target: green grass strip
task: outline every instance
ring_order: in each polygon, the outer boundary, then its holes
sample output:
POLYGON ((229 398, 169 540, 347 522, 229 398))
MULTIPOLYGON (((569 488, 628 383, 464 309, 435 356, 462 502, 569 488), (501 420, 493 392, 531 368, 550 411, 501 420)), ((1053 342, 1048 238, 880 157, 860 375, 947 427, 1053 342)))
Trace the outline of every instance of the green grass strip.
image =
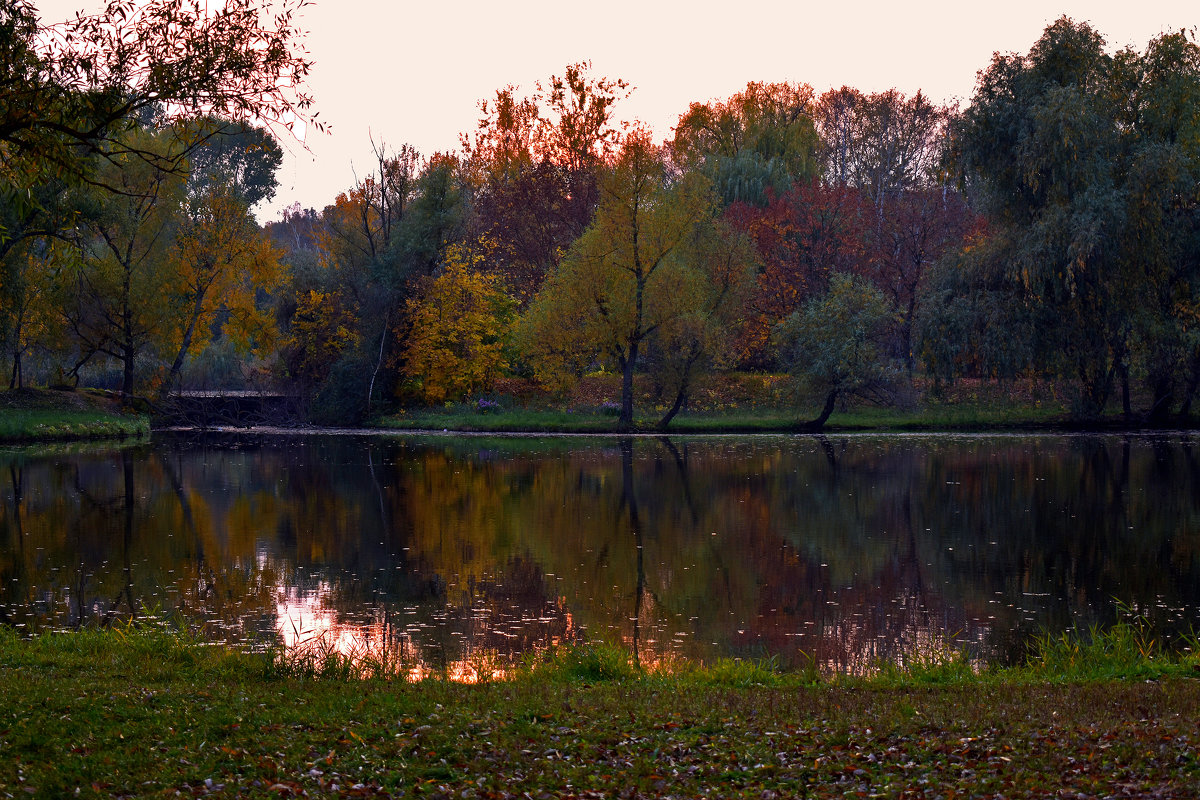
POLYGON ((1134 628, 1089 639, 1045 639, 1026 666, 981 672, 956 659, 855 679, 824 679, 815 671, 781 675, 771 662, 729 662, 669 671, 640 670, 617 646, 583 645, 532 660, 509 679, 465 685, 434 677, 416 683, 383 671, 363 680, 346 680, 359 668, 326 659, 232 652, 162 628, 46 635, 30 641, 0 632, 0 795, 47 796, 374 796, 497 798, 538 797, 900 797, 1195 796, 1200 788, 1200 690, 1195 657, 1184 649, 1170 654, 1134 628))

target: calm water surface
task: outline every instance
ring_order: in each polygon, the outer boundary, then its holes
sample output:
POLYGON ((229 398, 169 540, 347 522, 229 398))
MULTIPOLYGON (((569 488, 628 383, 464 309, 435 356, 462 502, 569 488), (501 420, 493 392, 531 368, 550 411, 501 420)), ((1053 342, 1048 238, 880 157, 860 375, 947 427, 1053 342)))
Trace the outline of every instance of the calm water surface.
POLYGON ((980 661, 1012 662, 1022 656, 1033 634, 1106 624, 1135 609, 1168 635, 1200 628, 1200 446, 1190 434, 1148 436, 911 436, 632 438, 375 437, 300 435, 159 436, 142 446, 69 446, 0 450, 0 623, 31 631, 102 623, 150 614, 184 614, 215 639, 382 654, 414 671, 442 671, 468 680, 482 664, 500 665, 538 648, 587 637, 622 641, 643 661, 771 656, 787 667, 815 662, 830 670, 862 671, 884 660, 903 662, 965 648, 980 661))

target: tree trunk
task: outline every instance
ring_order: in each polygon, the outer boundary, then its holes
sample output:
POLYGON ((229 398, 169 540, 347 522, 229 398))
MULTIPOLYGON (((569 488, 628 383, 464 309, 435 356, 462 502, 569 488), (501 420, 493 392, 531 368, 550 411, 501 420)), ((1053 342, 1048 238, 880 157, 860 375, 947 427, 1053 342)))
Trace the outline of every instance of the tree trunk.
POLYGON ((1192 360, 1191 371, 1180 411, 1180 416, 1186 418, 1191 414, 1191 410, 1193 399, 1200 385, 1200 355, 1198 355, 1192 360))
POLYGON ((633 425, 633 379, 638 350, 638 346, 636 342, 630 345, 628 357, 622 356, 619 360, 619 364, 622 370, 622 387, 620 416, 618 422, 619 429, 623 431, 631 430, 633 425))
POLYGON ((131 347, 127 345, 122 347, 123 377, 122 389, 126 404, 130 402, 133 396, 134 382, 134 370, 135 350, 131 347))
POLYGON ((1116 371, 1116 364, 1102 366, 1092 364, 1095 370, 1089 370, 1087 365, 1080 367, 1079 373, 1080 383, 1080 392, 1076 405, 1075 413, 1077 417, 1087 420, 1099 419, 1103 414, 1107 405, 1116 371))
POLYGON ((660 421, 659 428, 665 430, 684 405, 687 399, 688 389, 688 381, 685 379, 682 383, 671 407, 665 415, 660 421))
POLYGON ((697 348, 693 348, 684 365, 679 388, 672 407, 662 419, 659 424, 660 429, 665 430, 676 415, 687 403, 690 386, 690 379, 692 370, 700 355, 697 348))
POLYGON ((203 305, 207 292, 206 288, 197 291, 191 315, 178 351, 165 381, 160 392, 160 397, 165 397, 177 380, 190 348, 196 327, 203 312, 203 305))
POLYGON ((907 374, 910 379, 915 375, 916 360, 913 350, 913 328, 915 315, 916 293, 915 288, 908 303, 907 311, 901 327, 905 366, 907 374))
POLYGON ((1147 417, 1150 423, 1156 425, 1163 424, 1169 416, 1174 401, 1174 384, 1170 378, 1160 378, 1154 382, 1153 391, 1153 401, 1147 417))
POLYGON ((837 399, 840 393, 840 389, 832 389, 827 396, 825 404, 819 416, 803 426, 807 431, 817 432, 821 431, 834 410, 837 399))
POLYGON ((1131 404, 1131 394, 1129 376, 1129 371, 1127 366, 1123 365, 1119 368, 1120 372, 1122 393, 1122 409, 1123 415, 1127 421, 1132 419, 1133 414, 1131 404))
POLYGON ((386 314, 384 318, 384 324, 376 363, 369 383, 366 404, 367 411, 370 412, 374 388, 379 370, 380 370, 385 349, 390 322, 390 314, 386 314))

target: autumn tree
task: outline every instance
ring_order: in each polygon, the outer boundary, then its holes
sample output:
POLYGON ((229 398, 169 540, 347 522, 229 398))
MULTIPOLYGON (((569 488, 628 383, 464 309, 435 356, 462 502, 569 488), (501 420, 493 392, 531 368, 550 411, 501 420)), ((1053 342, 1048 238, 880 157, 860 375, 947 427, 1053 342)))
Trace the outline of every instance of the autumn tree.
POLYGON ((472 249, 462 244, 451 245, 447 250, 442 267, 437 276, 426 281, 423 291, 409 298, 407 306, 402 374, 411 384, 411 390, 429 404, 458 399, 489 389, 506 365, 504 350, 513 315, 513 302, 504 291, 498 276, 486 271, 488 242, 484 241, 472 249))
POLYGON ((865 275, 870 271, 872 210, 865 195, 856 189, 810 180, 799 182, 783 195, 773 197, 762 207, 737 202, 726 210, 725 217, 733 228, 746 234, 755 245, 761 265, 753 292, 748 296, 740 345, 742 362, 766 367, 774 364, 774 350, 771 344, 771 332, 777 324, 813 297, 824 292, 832 275, 841 272, 865 275))
MULTIPOLYGON (((66 310, 69 327, 79 349, 74 374, 97 354, 115 359, 122 367, 121 388, 126 397, 132 397, 135 389, 135 371, 139 358, 161 347, 170 328, 177 285, 167 264, 185 190, 185 181, 173 173, 155 169, 150 163, 126 152, 106 158, 99 176, 117 192, 105 196, 101 207, 88 219, 79 242, 80 258, 68 285, 72 296, 66 310)), ((128 149, 150 150, 163 135, 142 131, 132 135, 135 140, 128 149)))
POLYGON ((53 265, 51 246, 43 241, 25 240, 21 245, 7 250, 0 264, 3 268, 3 278, 0 282, 0 311, 4 312, 0 320, 0 342, 4 342, 12 365, 9 382, 9 389, 22 389, 25 379, 25 357, 35 348, 47 350, 62 338, 61 317, 57 312, 56 304, 57 270, 53 265))
POLYGON ((325 293, 310 289, 298 300, 290 321, 289 332, 283 343, 284 357, 292 376, 310 385, 318 385, 327 378, 332 367, 345 353, 358 347, 360 342, 357 317, 352 308, 347 307, 341 295, 325 293))
POLYGON ((681 247, 698 222, 711 213, 710 185, 699 174, 691 173, 674 182, 669 179, 664 156, 644 131, 636 131, 627 138, 614 165, 601 176, 601 199, 593 223, 574 244, 561 265, 547 281, 526 314, 521 337, 530 358, 544 371, 562 370, 597 355, 612 362, 622 375, 620 426, 629 430, 633 421, 633 378, 646 342, 666 323, 679 317, 685 310, 679 303, 689 295, 682 288, 693 266, 683 256, 681 247))
POLYGON ((0 183, 6 183, 26 196, 30 202, 17 204, 0 202, 0 339, 12 360, 10 384, 19 389, 24 381, 26 356, 33 350, 61 344, 65 338, 55 296, 61 270, 60 261, 71 256, 70 233, 80 221, 79 215, 88 207, 87 192, 57 179, 22 185, 27 177, 0 164, 0 183))
POLYGON ((262 346, 274 346, 276 335, 273 316, 259 302, 259 293, 276 291, 282 286, 285 276, 278 250, 273 247, 266 233, 258 228, 235 183, 223 186, 206 181, 182 203, 173 245, 165 268, 170 270, 175 284, 173 301, 180 307, 176 317, 177 332, 171 338, 179 344, 160 390, 165 393, 174 387, 190 353, 203 349, 215 332, 237 343, 240 350, 247 351, 256 343, 262 346))
POLYGON ((671 146, 672 158, 681 169, 704 169, 725 204, 740 202, 762 205, 773 195, 783 194, 791 188, 793 181, 814 179, 818 173, 817 153, 820 140, 814 122, 813 89, 802 84, 750 82, 745 89, 726 100, 691 104, 688 111, 680 117, 671 146))
POLYGON ((631 91, 625 81, 590 75, 589 61, 568 65, 563 74, 537 84, 531 96, 521 97, 513 85, 497 91, 494 100, 481 102, 479 125, 472 135, 461 138, 474 191, 472 201, 477 233, 497 243, 492 264, 523 303, 531 299, 548 272, 559 264, 562 255, 590 222, 598 200, 597 178, 600 167, 610 160, 620 143, 621 129, 614 120, 614 106, 631 91))

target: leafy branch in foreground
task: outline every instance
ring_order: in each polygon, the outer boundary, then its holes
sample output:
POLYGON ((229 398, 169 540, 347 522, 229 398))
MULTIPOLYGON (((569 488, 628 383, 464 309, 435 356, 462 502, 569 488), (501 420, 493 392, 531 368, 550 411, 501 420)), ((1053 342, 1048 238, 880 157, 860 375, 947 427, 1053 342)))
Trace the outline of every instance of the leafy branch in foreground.
POLYGON ((36 175, 66 175, 84 179, 90 174, 88 156, 134 154, 163 169, 179 170, 198 139, 211 134, 211 126, 197 125, 197 137, 182 137, 178 146, 166 153, 136 150, 122 134, 151 115, 162 113, 174 121, 216 117, 294 131, 317 119, 303 84, 311 67, 296 16, 308 0, 285 0, 274 9, 251 0, 230 0, 215 10, 199 0, 153 0, 142 5, 131 0, 112 0, 100 14, 81 15, 60 24, 44 25, 30 0, 0 0, 0 161, 36 175))

